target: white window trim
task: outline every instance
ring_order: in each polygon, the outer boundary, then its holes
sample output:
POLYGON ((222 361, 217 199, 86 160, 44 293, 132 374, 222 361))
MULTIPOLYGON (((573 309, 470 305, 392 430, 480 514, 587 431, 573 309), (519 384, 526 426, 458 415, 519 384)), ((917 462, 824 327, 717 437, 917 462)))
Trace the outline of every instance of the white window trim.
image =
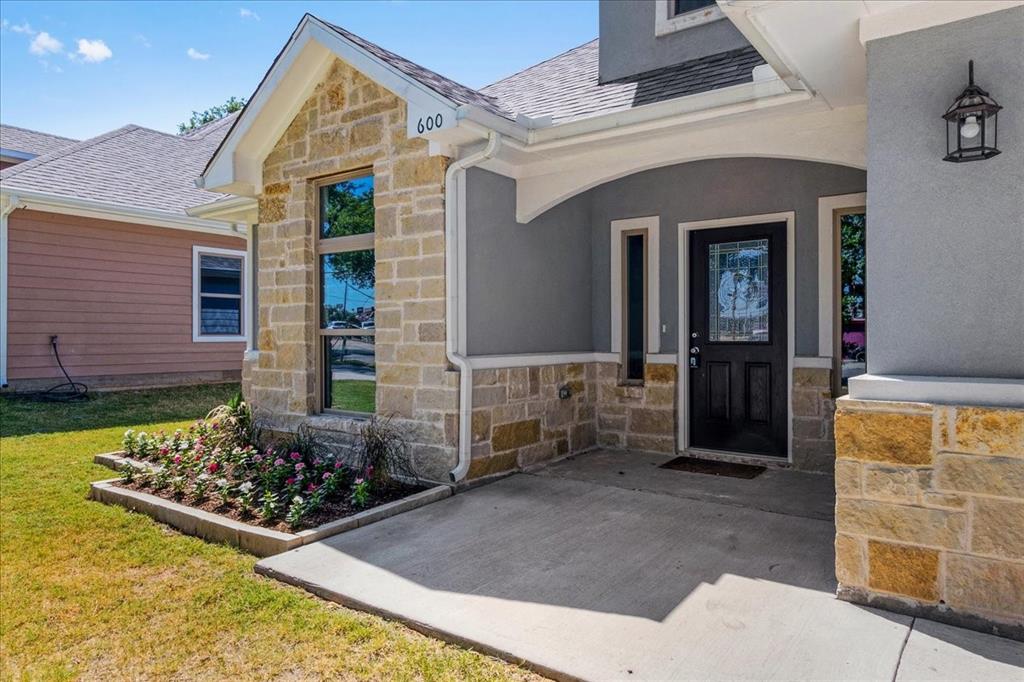
POLYGON ((647 316, 647 353, 656 354, 660 352, 661 323, 660 318, 660 269, 659 226, 660 220, 658 216, 645 217, 611 221, 610 229, 611 245, 611 316, 611 352, 617 354, 622 353, 622 321, 623 317, 622 284, 622 233, 637 230, 647 230, 647 258, 648 287, 647 316))
POLYGON ((247 275, 248 269, 248 259, 246 250, 237 250, 197 245, 192 246, 192 342, 248 342, 248 336, 245 332, 249 327, 249 319, 251 307, 251 277, 247 275), (200 316, 201 304, 200 284, 201 280, 200 255, 213 255, 237 257, 242 261, 241 283, 242 291, 240 328, 243 332, 238 335, 204 335, 200 334, 201 324, 200 316))
POLYGON ((710 6, 673 16, 672 11, 673 4, 672 0, 655 0, 655 36, 659 37, 697 26, 713 22, 726 17, 719 6, 710 6))
POLYGON ((862 207, 867 205, 867 193, 853 193, 818 198, 818 281, 819 357, 832 359, 834 355, 835 340, 834 314, 836 305, 835 300, 835 282, 836 246, 834 236, 834 211, 862 207))

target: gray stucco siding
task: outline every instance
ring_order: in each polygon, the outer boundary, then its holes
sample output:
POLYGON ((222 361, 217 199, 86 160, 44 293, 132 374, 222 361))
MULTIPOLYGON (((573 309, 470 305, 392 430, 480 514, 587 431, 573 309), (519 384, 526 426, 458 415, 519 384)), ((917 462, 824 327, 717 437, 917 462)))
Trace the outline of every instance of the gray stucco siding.
POLYGON ((868 42, 868 190, 871 200, 867 247, 868 371, 873 374, 892 374, 1024 378, 1024 46, 1024 8, 1015 8, 929 29, 868 42), (1005 107, 999 114, 999 145, 1003 153, 989 160, 962 164, 944 162, 943 112, 967 84, 967 60, 974 59, 976 82, 1005 107))
POLYGON ((750 44, 729 20, 724 19, 686 29, 659 37, 655 36, 655 2, 651 0, 642 2, 634 0, 603 0, 599 7, 600 58, 599 75, 601 82, 622 78, 729 50, 745 47, 750 44))
POLYGON ((648 170, 591 189, 594 262, 593 336, 595 351, 610 351, 610 222, 623 218, 658 215, 660 220, 660 317, 665 329, 661 339, 661 353, 675 353, 678 348, 678 223, 791 211, 795 212, 796 354, 813 356, 818 354, 817 219, 817 200, 821 196, 864 192, 866 175, 862 170, 821 163, 761 158, 736 158, 707 160, 648 170))
POLYGON ((545 352, 592 351, 591 324, 591 264, 589 198, 585 195, 575 197, 553 208, 526 225, 515 221, 515 180, 477 168, 467 170, 467 342, 469 354, 480 355, 545 352))
POLYGON ((618 219, 658 215, 660 227, 660 318, 666 330, 661 339, 662 353, 675 353, 678 346, 678 223, 789 211, 795 211, 796 251, 796 354, 817 356, 817 197, 865 191, 865 171, 826 164, 775 159, 739 158, 707 160, 654 169, 606 183, 573 197, 524 225, 514 222, 515 181, 477 168, 468 170, 467 213, 468 285, 468 350, 471 355, 610 350, 610 222, 618 219))

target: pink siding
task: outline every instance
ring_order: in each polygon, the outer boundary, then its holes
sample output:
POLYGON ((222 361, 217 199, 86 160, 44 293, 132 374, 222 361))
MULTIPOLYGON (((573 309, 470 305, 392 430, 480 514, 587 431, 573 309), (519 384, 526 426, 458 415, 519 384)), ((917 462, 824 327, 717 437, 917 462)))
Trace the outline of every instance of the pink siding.
POLYGON ((52 335, 58 335, 61 358, 73 378, 105 377, 231 371, 240 372, 244 343, 192 343, 192 248, 193 244, 244 250, 244 239, 18 209, 9 216, 8 373, 10 381, 61 377, 48 341, 52 335))

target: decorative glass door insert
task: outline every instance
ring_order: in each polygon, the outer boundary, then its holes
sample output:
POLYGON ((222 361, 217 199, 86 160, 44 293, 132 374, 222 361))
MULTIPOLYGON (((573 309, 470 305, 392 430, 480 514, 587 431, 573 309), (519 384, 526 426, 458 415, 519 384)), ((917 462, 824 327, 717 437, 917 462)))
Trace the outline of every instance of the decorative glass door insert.
POLYGON ((755 239, 754 240, 713 243, 708 246, 708 286, 709 298, 708 342, 745 343, 769 343, 770 299, 769 276, 769 239, 755 239))

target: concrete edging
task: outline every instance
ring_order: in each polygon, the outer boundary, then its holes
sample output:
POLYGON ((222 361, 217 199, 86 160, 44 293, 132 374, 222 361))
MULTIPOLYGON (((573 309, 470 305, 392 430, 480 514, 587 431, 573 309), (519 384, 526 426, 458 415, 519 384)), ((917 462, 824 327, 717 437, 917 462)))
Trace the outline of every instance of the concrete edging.
MULTIPOLYGON (((295 533, 282 532, 236 521, 214 513, 198 509, 151 494, 119 487, 120 478, 91 483, 90 498, 108 504, 114 504, 145 514, 186 534, 217 542, 222 542, 242 549, 260 557, 270 556, 406 512, 450 496, 453 490, 447 485, 435 486, 401 499, 346 517, 295 533)), ((97 464, 100 457, 126 460, 118 455, 105 454, 96 456, 97 464)))

